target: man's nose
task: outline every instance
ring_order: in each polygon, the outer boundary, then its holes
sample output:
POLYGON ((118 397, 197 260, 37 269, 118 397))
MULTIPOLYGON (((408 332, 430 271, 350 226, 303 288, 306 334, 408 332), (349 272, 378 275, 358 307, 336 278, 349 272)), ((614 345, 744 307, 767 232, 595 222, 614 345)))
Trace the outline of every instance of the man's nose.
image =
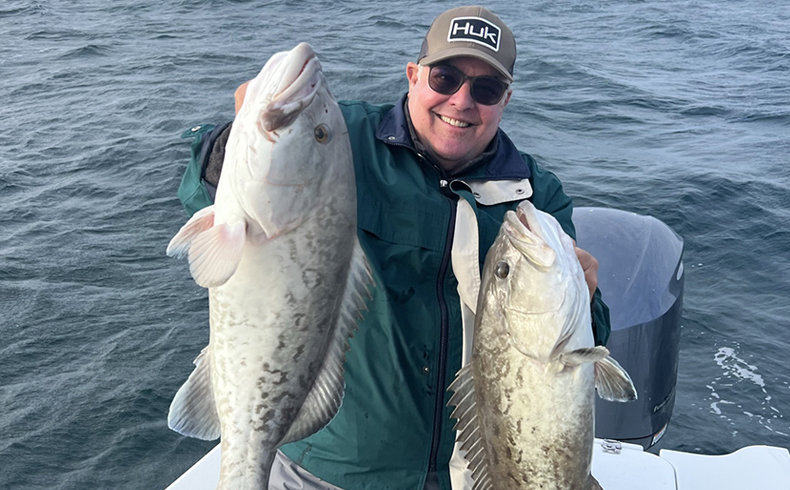
POLYGON ((465 80, 461 87, 455 93, 450 96, 449 102, 455 106, 459 108, 465 109, 474 106, 475 102, 471 95, 471 84, 469 80, 465 80))

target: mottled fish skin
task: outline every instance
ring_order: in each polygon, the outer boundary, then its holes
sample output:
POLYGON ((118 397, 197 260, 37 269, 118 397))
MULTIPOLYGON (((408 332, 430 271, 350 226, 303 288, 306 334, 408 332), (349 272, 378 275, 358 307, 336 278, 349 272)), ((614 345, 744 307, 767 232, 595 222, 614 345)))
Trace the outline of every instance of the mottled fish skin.
MULTIPOLYGON (((486 258, 477 310, 471 358, 449 389, 455 392, 449 403, 455 407, 453 417, 459 419, 456 427, 476 489, 595 489, 598 485, 590 473, 594 428, 595 363, 606 360, 608 367, 612 361, 604 347, 595 347, 591 329, 590 300, 583 272, 576 258, 573 243, 552 216, 538 211, 526 200, 515 212, 509 212, 495 241, 486 258)), ((636 394, 624 370, 612 382, 625 390, 622 399, 634 399, 636 394)))
POLYGON ((338 410, 343 390, 343 362, 349 336, 355 327, 371 279, 356 237, 356 194, 350 145, 343 117, 328 89, 313 49, 303 43, 291 51, 274 55, 247 89, 246 99, 232 127, 214 206, 196 214, 178 233, 168 248, 168 255, 189 255, 191 273, 198 283, 209 288, 210 344, 196 361, 197 369, 175 397, 168 420, 171 428, 189 436, 211 439, 221 435, 220 488, 266 488, 276 449, 286 442, 303 438, 324 426, 338 410))

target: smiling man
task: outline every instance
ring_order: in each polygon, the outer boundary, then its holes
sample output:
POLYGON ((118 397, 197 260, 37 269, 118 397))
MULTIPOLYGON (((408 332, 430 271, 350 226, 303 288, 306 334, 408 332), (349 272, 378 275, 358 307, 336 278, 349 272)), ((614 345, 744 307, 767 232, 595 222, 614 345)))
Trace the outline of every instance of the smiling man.
MULTIPOLYGON (((543 169, 530 155, 519 151, 498 125, 511 96, 516 53, 515 37, 501 19, 483 7, 459 7, 440 14, 431 25, 417 60, 406 65, 409 90, 396 104, 374 105, 356 101, 339 102, 349 133, 356 174, 358 213, 358 237, 370 263, 377 287, 347 353, 344 400, 336 416, 324 428, 306 439, 284 445, 271 475, 270 488, 447 489, 461 478, 464 465, 456 453, 447 391, 469 350, 468 334, 473 326, 482 263, 507 210, 515 209, 524 198, 555 217, 567 233, 573 237, 572 204, 555 175, 543 169)), ((191 158, 178 194, 190 214, 212 202, 231 123, 220 127, 200 126, 186 133, 194 138, 191 158)), ((608 313, 597 289, 597 262, 587 252, 577 250, 592 295, 593 329, 597 344, 605 343, 610 331, 608 313)), ((244 84, 236 91, 237 107, 244 97, 244 84)))
POLYGON ((407 66, 407 76, 409 81, 408 110, 417 145, 422 145, 433 158, 449 173, 457 173, 472 165, 494 139, 505 107, 511 95, 510 86, 516 54, 515 41, 511 32, 498 18, 488 11, 479 7, 451 9, 440 15, 434 22, 424 40, 417 64, 410 62, 407 66))
POLYGON ((410 87, 408 102, 409 115, 418 142, 423 145, 431 156, 448 172, 457 173, 468 167, 481 154, 494 138, 505 107, 511 95, 507 84, 499 79, 496 71, 488 64, 473 57, 459 57, 446 60, 432 66, 409 63, 407 71, 410 87), (487 94, 502 93, 489 105, 477 102, 472 94, 472 85, 490 84, 494 87, 485 88, 487 94))

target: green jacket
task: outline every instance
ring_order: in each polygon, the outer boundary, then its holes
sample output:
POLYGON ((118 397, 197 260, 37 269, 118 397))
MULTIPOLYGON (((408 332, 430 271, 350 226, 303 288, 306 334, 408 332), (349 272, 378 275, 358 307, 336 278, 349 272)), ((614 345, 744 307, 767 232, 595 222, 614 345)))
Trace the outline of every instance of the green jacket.
MULTIPOLYGON (((491 159, 460 176, 449 178, 414 150, 401 100, 400 104, 376 106, 360 102, 340 102, 351 140, 358 192, 358 236, 377 280, 369 309, 352 340, 345 371, 346 391, 339 412, 325 428, 303 440, 286 445, 281 449, 290 459, 320 478, 345 489, 422 489, 428 472, 436 472, 442 489, 450 489, 448 464, 455 439, 446 389, 462 363, 462 306, 457 289, 458 283, 451 256, 459 204, 473 211, 477 222, 479 247, 477 273, 482 267, 486 251, 496 237, 505 212, 518 206, 520 192, 529 197, 537 208, 553 214, 568 234, 576 236, 571 220, 572 204, 555 175, 539 167, 531 156, 519 152, 500 129, 491 159), (501 190, 495 190, 493 199, 485 197, 485 182, 502 184, 511 197, 501 197, 501 190)), ((201 179, 201 159, 207 158, 204 142, 208 128, 197 128, 192 157, 178 193, 190 213, 210 203, 211 195, 201 179)), ((597 293, 593 305, 595 342, 604 344, 609 334, 608 311, 597 293)))

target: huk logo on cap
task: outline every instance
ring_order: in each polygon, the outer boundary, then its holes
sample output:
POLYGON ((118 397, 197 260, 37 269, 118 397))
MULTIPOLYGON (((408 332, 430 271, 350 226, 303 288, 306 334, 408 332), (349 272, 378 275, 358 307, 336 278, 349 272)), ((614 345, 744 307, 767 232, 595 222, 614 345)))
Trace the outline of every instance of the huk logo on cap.
POLYGON ((447 41, 468 41, 477 43, 485 46, 496 52, 499 50, 499 43, 501 30, 499 27, 487 20, 479 17, 456 17, 451 20, 447 41))

